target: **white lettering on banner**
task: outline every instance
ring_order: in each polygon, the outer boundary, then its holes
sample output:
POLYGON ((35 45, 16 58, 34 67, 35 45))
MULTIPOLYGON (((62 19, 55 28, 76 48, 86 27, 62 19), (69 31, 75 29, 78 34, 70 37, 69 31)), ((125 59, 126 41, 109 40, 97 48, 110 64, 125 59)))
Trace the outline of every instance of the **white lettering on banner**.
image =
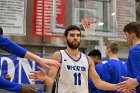
POLYGON ((0 75, 3 75, 1 74, 6 73, 10 75, 11 76, 11 80, 9 81, 13 82, 14 81, 18 83, 25 83, 34 84, 36 83, 31 81, 33 80, 29 79, 29 76, 28 76, 31 71, 35 70, 37 64, 33 61, 30 61, 26 59, 17 57, 15 56, 9 56, 3 55, 5 56, 0 56, 1 63, 0 64, 0 75), (25 74, 22 73, 25 72, 25 74), (6 66, 4 65, 7 64, 6 66))
POLYGON ((30 83, 31 84, 35 84, 35 83, 31 81, 33 80, 29 79, 29 76, 28 76, 31 71, 35 70, 35 63, 36 62, 32 61, 32 69, 27 59, 20 58, 16 59, 19 60, 19 81, 17 82, 21 83, 21 79, 22 77, 21 72, 22 72, 21 68, 23 67, 24 70, 28 79, 30 83))
MULTIPOLYGON (((13 81, 15 73, 15 68, 14 63, 10 58, 6 57, 1 57, 1 70, 2 68, 3 62, 7 62, 8 65, 7 70, 8 73, 6 74, 9 74, 11 76, 11 80, 9 81, 13 81)), ((0 72, 0 74, 1 74, 1 73, 0 72)))

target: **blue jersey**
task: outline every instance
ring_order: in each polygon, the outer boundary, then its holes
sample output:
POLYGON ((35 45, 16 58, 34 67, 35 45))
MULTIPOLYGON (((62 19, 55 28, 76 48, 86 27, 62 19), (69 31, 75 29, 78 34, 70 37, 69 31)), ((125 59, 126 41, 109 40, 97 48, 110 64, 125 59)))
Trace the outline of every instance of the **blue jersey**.
MULTIPOLYGON (((27 51, 28 50, 26 50, 23 48, 19 46, 15 43, 11 41, 5 37, 1 35, 0 36, 0 48, 8 52, 20 57, 24 57, 27 51)), ((15 92, 19 92, 22 86, 23 85, 12 82, 6 80, 1 77, 0 78, 0 88, 6 90, 15 92)))
MULTIPOLYGON (((107 63, 103 65, 103 76, 101 78, 102 80, 113 84, 116 84, 123 81, 122 76, 126 76, 127 72, 127 70, 126 65, 121 62, 120 60, 110 59, 107 63)), ((109 91, 99 90, 98 93, 119 93, 116 91, 109 91)))
MULTIPOLYGON (((140 44, 139 44, 135 46, 130 49, 128 59, 127 64, 128 74, 127 72, 128 77, 134 78, 138 78, 137 79, 139 83, 140 84, 140 44)), ((136 91, 138 92, 136 93, 140 93, 140 85, 138 87, 137 85, 136 91)))
MULTIPOLYGON (((96 71, 100 77, 101 79, 103 75, 103 69, 102 71, 103 67, 103 64, 107 62, 105 61, 101 61, 103 62, 100 62, 97 64, 95 66, 96 71)), ((98 93, 98 90, 93 83, 92 80, 89 79, 88 81, 89 89, 90 93, 98 93)))

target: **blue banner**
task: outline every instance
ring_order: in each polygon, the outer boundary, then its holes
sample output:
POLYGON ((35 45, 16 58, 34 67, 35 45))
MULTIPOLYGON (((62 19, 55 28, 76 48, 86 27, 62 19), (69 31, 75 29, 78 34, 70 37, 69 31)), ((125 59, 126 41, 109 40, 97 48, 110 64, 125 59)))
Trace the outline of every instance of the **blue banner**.
POLYGON ((25 84, 41 84, 44 82, 32 82, 32 80, 28 78, 30 77, 28 76, 31 70, 32 71, 37 70, 37 66, 41 66, 39 64, 33 61, 22 58, 12 55, 4 55, 0 54, 0 76, 2 76, 8 74, 11 76, 11 80, 9 81, 13 82, 25 84))

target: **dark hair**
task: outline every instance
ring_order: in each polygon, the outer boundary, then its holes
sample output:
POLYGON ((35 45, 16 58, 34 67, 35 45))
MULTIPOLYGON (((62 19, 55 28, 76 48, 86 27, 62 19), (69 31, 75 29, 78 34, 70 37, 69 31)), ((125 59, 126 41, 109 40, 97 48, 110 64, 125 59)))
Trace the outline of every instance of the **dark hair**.
POLYGON ((4 34, 3 33, 3 30, 1 26, 0 28, 0 35, 4 34))
POLYGON ((125 26, 123 29, 124 32, 128 32, 129 34, 134 33, 136 34, 136 37, 140 38, 140 23, 136 22, 131 22, 126 25, 125 26))
POLYGON ((109 50, 110 48, 113 54, 117 54, 119 50, 119 43, 115 41, 111 41, 107 43, 107 50, 109 47, 109 50))
POLYGON ((81 36, 81 32, 79 27, 75 25, 71 25, 69 26, 65 29, 64 36, 67 37, 69 31, 74 30, 78 30, 80 33, 81 36))
POLYGON ((101 52, 97 49, 95 49, 91 51, 88 53, 88 56, 97 56, 100 60, 101 58, 101 52))

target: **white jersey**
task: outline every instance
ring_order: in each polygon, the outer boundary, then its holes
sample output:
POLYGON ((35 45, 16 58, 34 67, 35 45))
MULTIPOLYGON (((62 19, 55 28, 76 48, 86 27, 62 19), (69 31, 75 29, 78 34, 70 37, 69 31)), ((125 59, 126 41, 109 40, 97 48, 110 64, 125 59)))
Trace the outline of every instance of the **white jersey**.
POLYGON ((60 52, 61 56, 61 63, 62 61, 61 67, 59 71, 59 73, 57 81, 57 93, 88 93, 88 73, 89 63, 86 55, 82 53, 80 53, 80 56, 78 60, 73 59, 65 50, 61 50, 60 52))

